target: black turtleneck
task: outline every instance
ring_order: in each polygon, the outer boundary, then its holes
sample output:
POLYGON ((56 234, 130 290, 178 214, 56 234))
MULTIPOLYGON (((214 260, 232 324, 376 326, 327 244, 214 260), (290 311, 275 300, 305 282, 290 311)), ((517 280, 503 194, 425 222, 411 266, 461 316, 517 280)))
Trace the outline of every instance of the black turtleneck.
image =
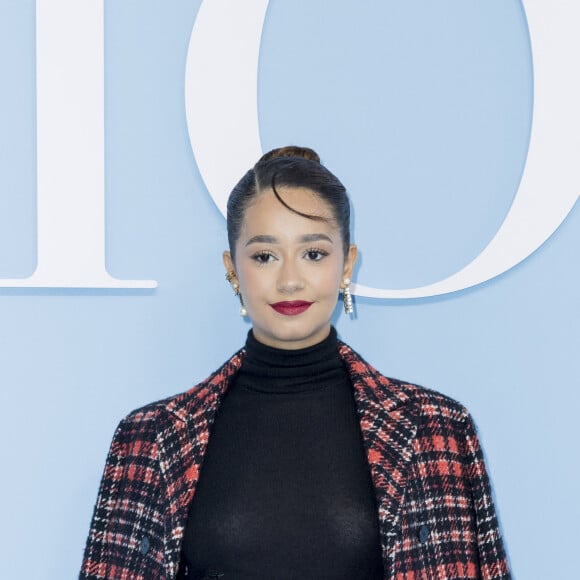
POLYGON ((301 350, 282 350, 262 345, 249 332, 242 366, 225 396, 216 415, 184 535, 182 568, 186 569, 188 579, 259 580, 313 579, 344 580, 380 580, 383 574, 375 498, 361 437, 352 386, 338 353, 336 331, 332 328, 329 337, 319 344, 301 350))

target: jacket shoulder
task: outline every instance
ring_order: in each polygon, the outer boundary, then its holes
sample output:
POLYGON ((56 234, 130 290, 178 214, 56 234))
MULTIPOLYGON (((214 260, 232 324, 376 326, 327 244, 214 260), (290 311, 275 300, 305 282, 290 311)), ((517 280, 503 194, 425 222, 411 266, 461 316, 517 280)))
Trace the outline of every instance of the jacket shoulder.
POLYGON ((227 388, 231 379, 240 367, 246 350, 240 349, 223 364, 206 378, 185 391, 147 404, 132 410, 121 422, 125 424, 144 423, 157 420, 168 412, 179 415, 190 412, 194 408, 207 402, 207 398, 218 396, 227 388))
POLYGON ((352 379, 365 385, 366 390, 378 398, 387 402, 396 401, 396 406, 401 403, 408 404, 413 404, 418 408, 421 415, 425 417, 441 417, 457 421, 462 423, 469 419, 469 413, 465 406, 453 398, 438 391, 415 383, 384 375, 349 346, 343 343, 339 343, 339 351, 349 370, 352 379))
POLYGON ((415 401, 419 406, 422 415, 426 417, 435 417, 440 416, 446 418, 463 422, 470 417, 469 412, 465 406, 455 399, 434 389, 413 383, 394 378, 386 377, 393 388, 399 389, 407 394, 411 400, 415 401))

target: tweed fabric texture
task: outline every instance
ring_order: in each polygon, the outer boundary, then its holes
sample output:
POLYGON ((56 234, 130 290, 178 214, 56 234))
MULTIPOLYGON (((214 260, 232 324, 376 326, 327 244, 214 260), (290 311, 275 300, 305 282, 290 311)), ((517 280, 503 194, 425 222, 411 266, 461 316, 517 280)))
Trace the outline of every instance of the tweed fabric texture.
MULTIPOLYGON (((376 495, 385 579, 404 580, 507 580, 511 578, 500 534, 482 453, 472 421, 466 409, 451 399, 428 389, 384 377, 344 343, 339 343, 339 351, 352 381, 362 434, 376 495)), ((242 349, 206 380, 181 395, 151 404, 133 412, 121 422, 114 435, 97 499, 79 578, 83 580, 170 580, 177 577, 183 536, 190 503, 194 495, 216 410, 234 375, 240 367, 244 354, 242 349)))

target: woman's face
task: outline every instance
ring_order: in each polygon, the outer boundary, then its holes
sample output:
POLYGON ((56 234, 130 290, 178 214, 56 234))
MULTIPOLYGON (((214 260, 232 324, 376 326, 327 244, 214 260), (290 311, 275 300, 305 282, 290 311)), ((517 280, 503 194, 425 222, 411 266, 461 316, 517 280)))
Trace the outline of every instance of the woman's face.
POLYGON ((323 217, 325 220, 312 220, 293 213, 278 201, 271 190, 265 190, 247 207, 235 251, 235 264, 229 252, 224 252, 224 263, 226 270, 235 272, 246 309, 252 322, 255 338, 266 345, 286 349, 297 349, 307 347, 322 341, 330 332, 330 319, 337 302, 337 294, 344 278, 350 278, 357 255, 356 246, 352 245, 345 257, 341 232, 333 217, 330 206, 311 190, 300 188, 280 187, 279 192, 287 204, 302 213, 323 217))

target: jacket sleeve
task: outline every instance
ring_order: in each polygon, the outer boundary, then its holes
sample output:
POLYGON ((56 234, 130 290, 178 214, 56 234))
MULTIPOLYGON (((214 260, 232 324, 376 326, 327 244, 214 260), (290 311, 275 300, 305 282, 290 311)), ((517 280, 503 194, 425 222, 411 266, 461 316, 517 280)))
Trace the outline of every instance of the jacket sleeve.
POLYGON ((483 454, 471 415, 467 415, 465 427, 464 448, 465 466, 475 512, 476 536, 479 555, 481 579, 486 580, 510 580, 511 578, 494 505, 489 479, 486 469, 483 454))
POLYGON ((164 524, 160 470, 154 422, 141 416, 124 419, 117 428, 109 451, 94 510, 79 578, 81 580, 103 580, 128 579, 135 580, 149 578, 164 579, 163 560, 163 529, 164 524))

